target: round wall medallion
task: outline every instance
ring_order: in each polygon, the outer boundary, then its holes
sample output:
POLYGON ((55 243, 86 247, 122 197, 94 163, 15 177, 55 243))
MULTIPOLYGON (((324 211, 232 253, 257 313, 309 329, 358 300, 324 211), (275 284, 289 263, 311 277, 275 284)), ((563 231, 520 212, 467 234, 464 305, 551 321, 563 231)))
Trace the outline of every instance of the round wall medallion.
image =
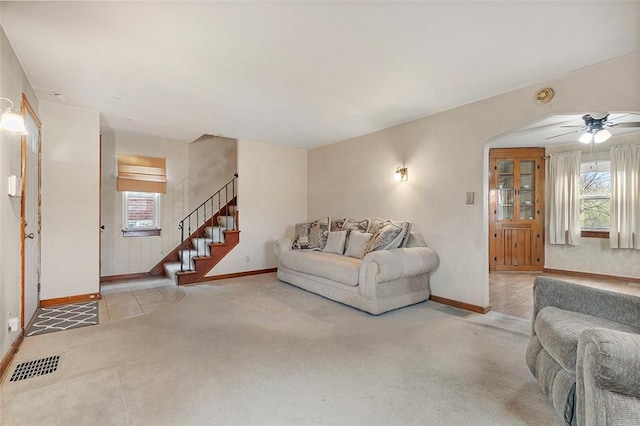
POLYGON ((536 103, 540 104, 544 104, 549 102, 554 96, 554 90, 549 87, 545 87, 547 88, 540 89, 535 95, 535 99, 536 103))

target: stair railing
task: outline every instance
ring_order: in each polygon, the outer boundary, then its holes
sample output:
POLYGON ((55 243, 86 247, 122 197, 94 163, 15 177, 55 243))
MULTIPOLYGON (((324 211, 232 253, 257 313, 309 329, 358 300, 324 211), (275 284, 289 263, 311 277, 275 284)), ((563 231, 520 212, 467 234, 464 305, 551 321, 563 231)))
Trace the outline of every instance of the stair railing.
MULTIPOLYGON (((180 258, 180 271, 184 273, 184 251, 189 239, 192 235, 192 223, 195 227, 195 238, 200 238, 200 228, 202 228, 202 232, 206 239, 206 225, 208 221, 213 219, 216 215, 224 213, 225 219, 224 228, 233 230, 237 230, 236 209, 236 189, 238 177, 237 171, 233 178, 219 190, 197 207, 182 220, 179 223, 178 227, 181 231, 180 258), (232 210, 233 219, 229 220, 229 211, 232 210), (185 229, 187 237, 185 238, 185 229)), ((199 255, 200 248, 199 244, 195 246, 196 256, 199 255)), ((190 255, 188 260, 191 264, 192 256, 190 255)), ((217 225, 212 222, 211 226, 217 225)))

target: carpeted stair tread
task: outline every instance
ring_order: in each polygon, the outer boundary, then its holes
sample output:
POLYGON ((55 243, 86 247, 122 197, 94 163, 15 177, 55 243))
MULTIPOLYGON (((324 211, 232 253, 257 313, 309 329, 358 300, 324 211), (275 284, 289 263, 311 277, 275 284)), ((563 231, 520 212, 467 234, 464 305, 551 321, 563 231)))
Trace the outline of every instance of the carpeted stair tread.
POLYGON ((217 243, 224 242, 225 234, 224 235, 225 228, 219 227, 220 226, 211 227, 213 226, 209 226, 205 228, 205 234, 207 238, 211 239, 213 243, 217 243))
POLYGON ((192 248, 196 250, 200 256, 210 256, 210 249, 209 245, 214 241, 210 238, 194 238, 191 240, 192 244, 192 248))
MULTIPOLYGON (((163 265, 165 273, 166 276, 175 281, 176 279, 176 273, 181 271, 181 266, 180 262, 165 262, 163 265)), ((184 269, 187 270, 189 269, 184 269)))

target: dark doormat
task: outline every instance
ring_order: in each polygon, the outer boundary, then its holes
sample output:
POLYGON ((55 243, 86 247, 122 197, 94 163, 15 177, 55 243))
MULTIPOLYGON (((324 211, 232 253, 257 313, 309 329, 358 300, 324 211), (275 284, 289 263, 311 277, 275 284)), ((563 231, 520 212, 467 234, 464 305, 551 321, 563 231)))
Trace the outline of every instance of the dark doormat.
POLYGON ((98 301, 93 301, 43 308, 39 308, 33 321, 26 334, 27 337, 42 334, 99 324, 98 305, 98 301))

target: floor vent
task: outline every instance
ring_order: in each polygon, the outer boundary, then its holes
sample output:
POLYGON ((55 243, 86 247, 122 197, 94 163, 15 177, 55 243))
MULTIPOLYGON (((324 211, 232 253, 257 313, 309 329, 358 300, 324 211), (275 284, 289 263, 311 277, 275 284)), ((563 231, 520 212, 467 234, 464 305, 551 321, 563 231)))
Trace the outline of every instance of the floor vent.
POLYGON ((48 374, 56 371, 57 369, 60 355, 53 356, 18 364, 9 381, 13 382, 22 380, 37 376, 48 374))

